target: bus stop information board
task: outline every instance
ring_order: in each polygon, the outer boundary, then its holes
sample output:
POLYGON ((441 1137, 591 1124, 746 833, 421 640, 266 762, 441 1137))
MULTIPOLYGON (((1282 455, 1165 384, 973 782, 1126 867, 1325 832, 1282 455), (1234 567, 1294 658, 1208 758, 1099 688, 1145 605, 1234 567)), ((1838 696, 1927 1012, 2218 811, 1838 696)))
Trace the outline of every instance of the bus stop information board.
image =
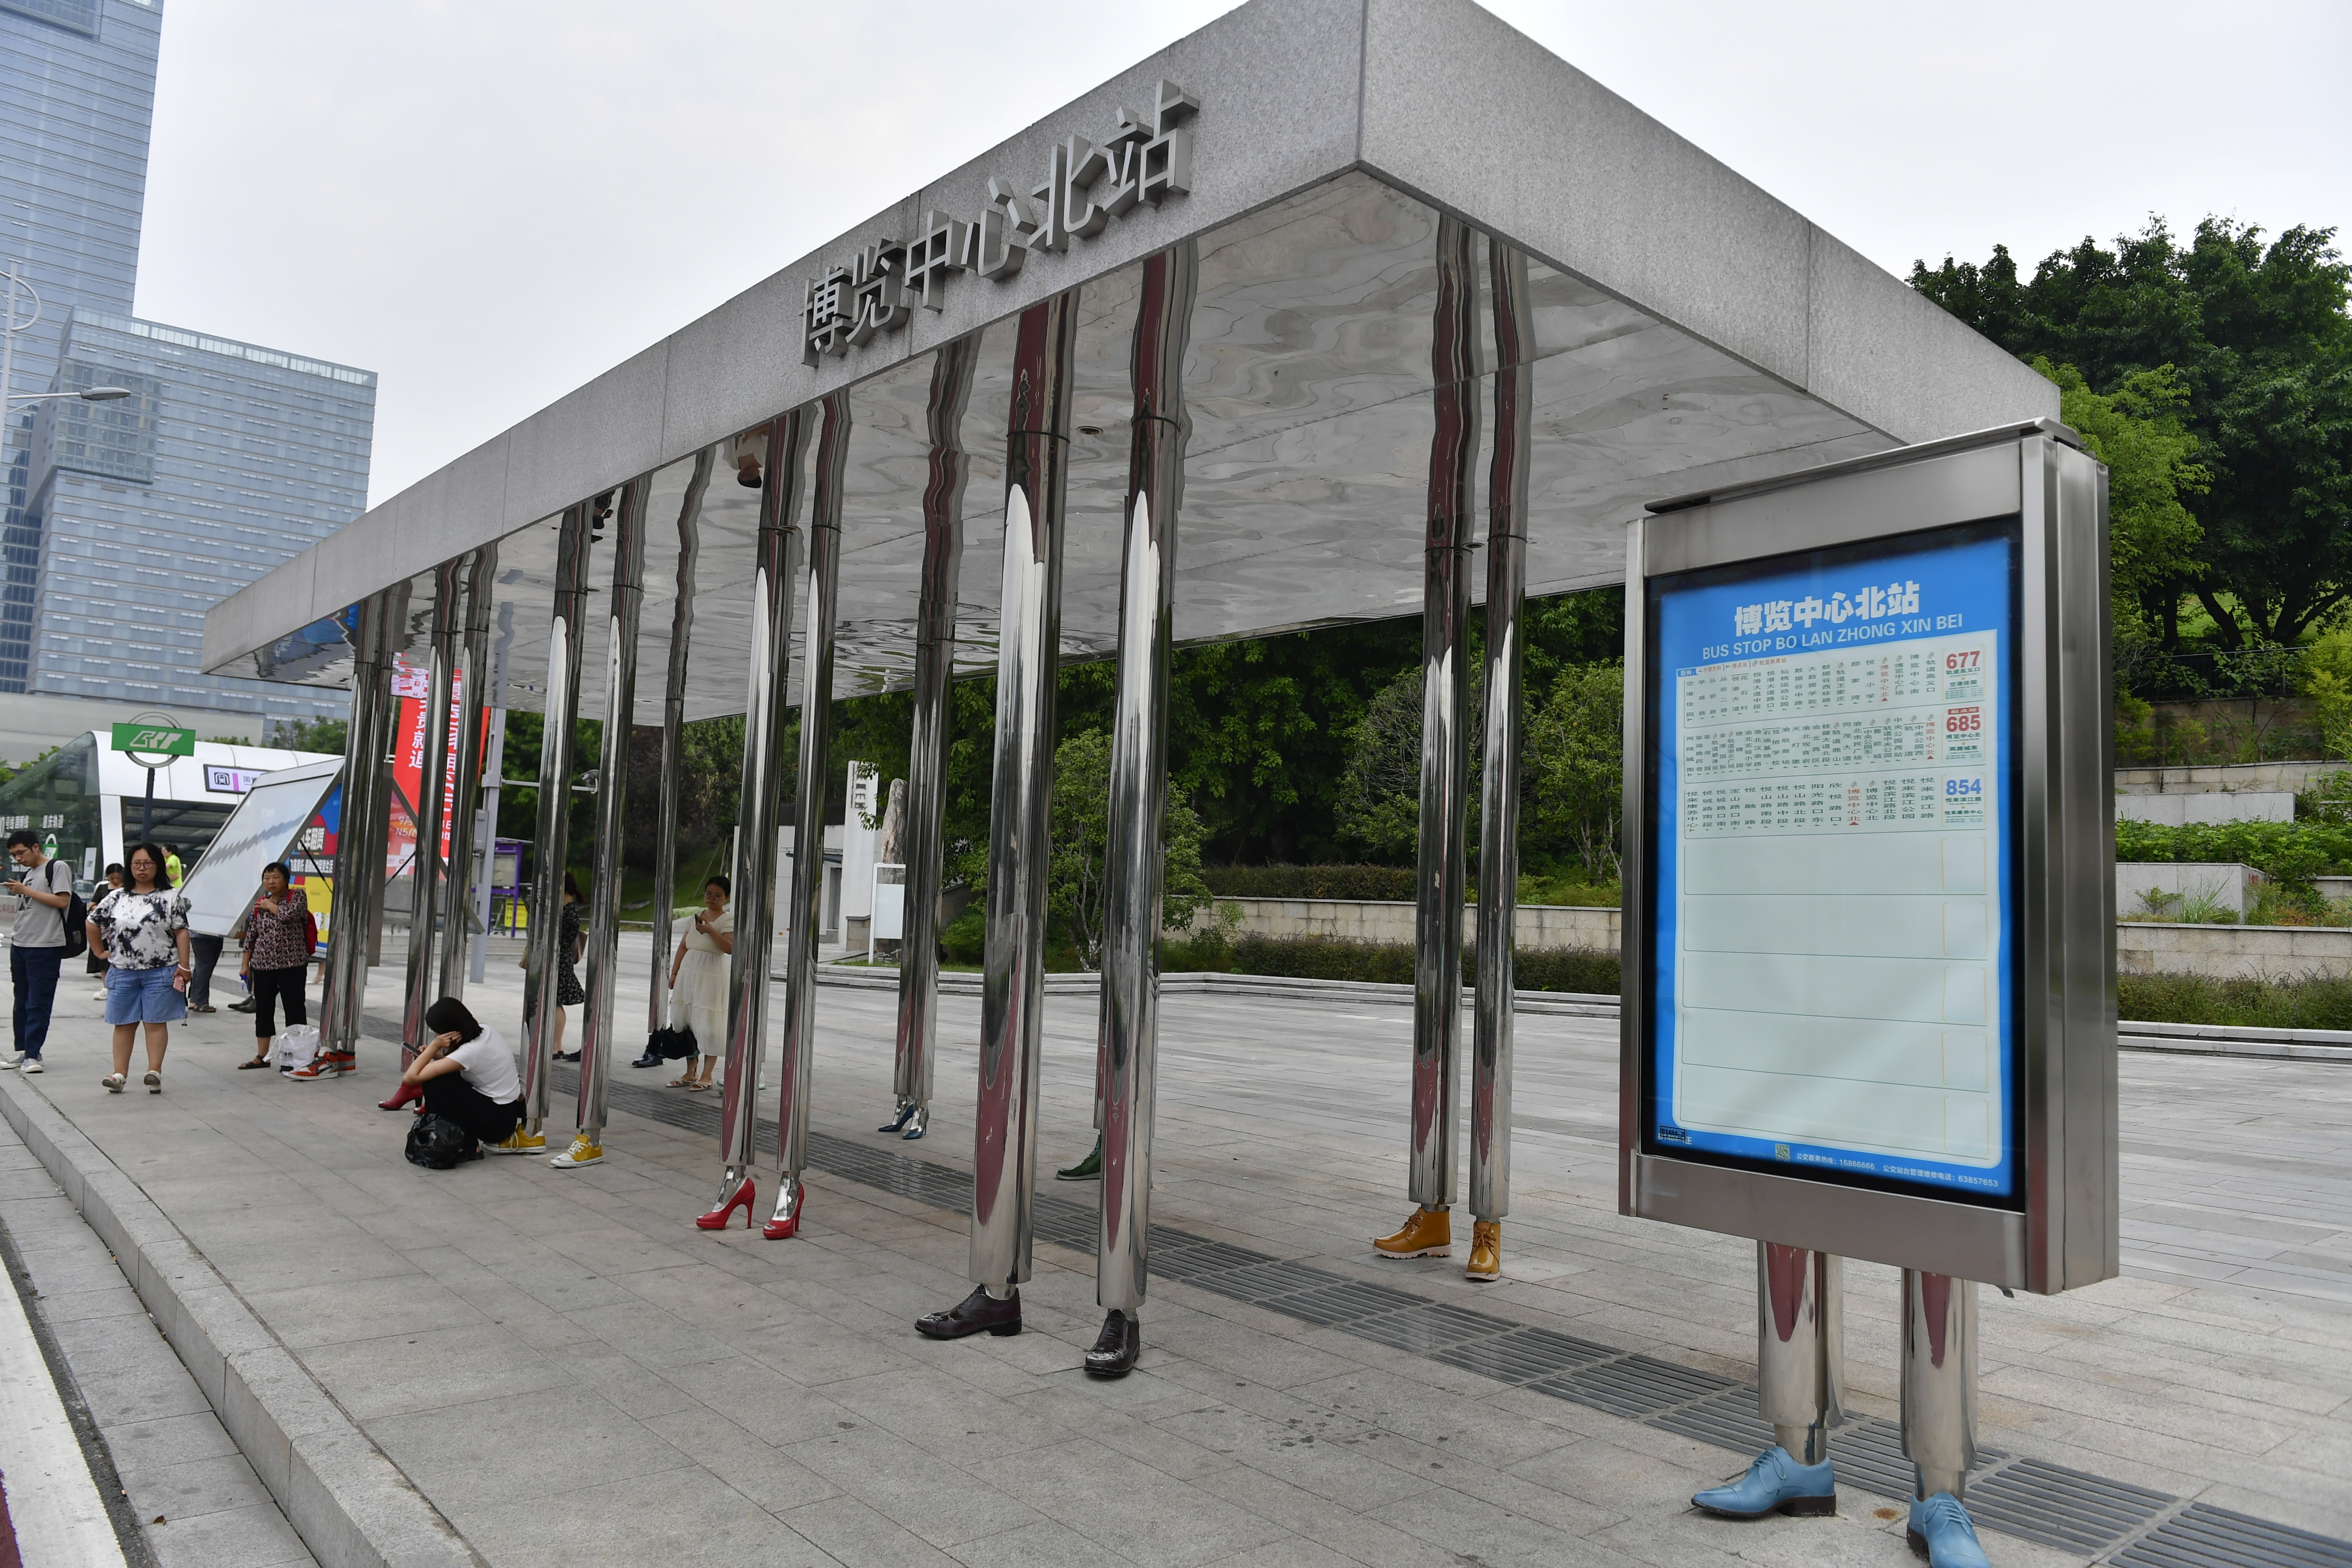
POLYGON ((1652 580, 1656 756, 1655 1026, 1648 1131, 1655 1147, 1978 1201, 2008 1201, 2017 1193, 2011 795, 2005 743, 2012 726, 2016 572, 2014 527, 1978 524, 1652 580))
POLYGON ((1620 1209, 1625 1215, 2046 1294, 2112 1277, 2119 1268, 2107 500, 2105 469, 2062 425, 2032 420, 1653 504, 1629 528, 1624 799, 1626 977, 1621 1011, 1620 1209))

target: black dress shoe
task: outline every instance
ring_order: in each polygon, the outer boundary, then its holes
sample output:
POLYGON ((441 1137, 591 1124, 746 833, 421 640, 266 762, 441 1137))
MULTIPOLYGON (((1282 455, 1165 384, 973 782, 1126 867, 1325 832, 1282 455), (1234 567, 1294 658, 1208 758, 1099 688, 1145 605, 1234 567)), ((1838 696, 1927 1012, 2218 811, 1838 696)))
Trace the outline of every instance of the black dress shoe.
POLYGON ((633 1068, 648 1068, 661 1066, 665 1059, 656 1053, 649 1051, 627 1064, 633 1068))
POLYGON ((990 1297, 984 1287, 978 1287, 954 1309, 924 1316, 916 1324, 917 1331, 927 1337, 941 1340, 960 1339, 983 1331, 999 1337, 1018 1334, 1022 1329, 1020 1300, 1017 1289, 1002 1300, 990 1297))
POLYGON ((1123 1377, 1135 1366, 1140 1349, 1139 1322, 1116 1308, 1109 1310, 1095 1344, 1084 1355, 1084 1369, 1089 1375, 1105 1378, 1123 1377))
POLYGON ((576 1063, 581 1059, 581 1053, 577 1051, 569 1052, 556 1051, 551 1054, 551 1059, 559 1062, 576 1063))

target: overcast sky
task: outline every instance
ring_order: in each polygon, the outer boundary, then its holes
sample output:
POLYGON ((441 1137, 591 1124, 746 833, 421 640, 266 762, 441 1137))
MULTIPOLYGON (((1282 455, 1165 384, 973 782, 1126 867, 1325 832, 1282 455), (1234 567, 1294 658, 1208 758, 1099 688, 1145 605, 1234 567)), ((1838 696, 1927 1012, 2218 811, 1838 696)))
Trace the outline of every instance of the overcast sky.
MULTIPOLYGON (((800 0, 168 0, 136 309, 142 315, 380 371, 372 498, 378 502, 895 199, 1228 8, 1223 0, 896 0, 888 5, 817 5, 800 0)), ((2159 213, 2184 230, 2211 212, 2276 229, 2352 221, 2352 5, 2326 3, 2003 7, 1497 0, 1493 10, 1895 273, 1917 258, 1979 259, 2001 241, 2026 264, 2089 233, 2106 240, 2159 213)))

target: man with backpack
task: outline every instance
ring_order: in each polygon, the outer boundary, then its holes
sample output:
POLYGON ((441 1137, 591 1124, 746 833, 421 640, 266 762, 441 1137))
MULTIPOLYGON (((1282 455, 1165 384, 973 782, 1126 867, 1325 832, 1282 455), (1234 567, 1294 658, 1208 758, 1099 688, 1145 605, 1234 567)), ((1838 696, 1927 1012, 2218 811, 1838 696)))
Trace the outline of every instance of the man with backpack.
POLYGON ((7 884, 18 905, 10 941, 10 969, 14 994, 12 1053, 0 1066, 36 1074, 43 1070, 41 1060, 62 962, 71 952, 80 952, 87 940, 70 868, 63 860, 45 855, 39 837, 30 829, 16 829, 7 836, 7 855, 23 872, 22 879, 7 884))

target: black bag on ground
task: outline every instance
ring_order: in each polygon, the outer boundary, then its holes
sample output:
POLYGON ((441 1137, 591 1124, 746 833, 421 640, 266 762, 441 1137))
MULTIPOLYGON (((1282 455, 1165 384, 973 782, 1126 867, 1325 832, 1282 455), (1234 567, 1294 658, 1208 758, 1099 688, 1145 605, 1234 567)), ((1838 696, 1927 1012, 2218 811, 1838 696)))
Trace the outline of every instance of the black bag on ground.
POLYGON ((459 1125, 438 1115, 429 1113, 415 1117, 406 1139, 405 1157, 410 1163, 436 1170, 449 1170, 478 1153, 478 1142, 459 1125))
POLYGON ((652 1031, 648 1037, 646 1052, 667 1060, 692 1057, 700 1053, 698 1044, 690 1027, 664 1028, 652 1031))

